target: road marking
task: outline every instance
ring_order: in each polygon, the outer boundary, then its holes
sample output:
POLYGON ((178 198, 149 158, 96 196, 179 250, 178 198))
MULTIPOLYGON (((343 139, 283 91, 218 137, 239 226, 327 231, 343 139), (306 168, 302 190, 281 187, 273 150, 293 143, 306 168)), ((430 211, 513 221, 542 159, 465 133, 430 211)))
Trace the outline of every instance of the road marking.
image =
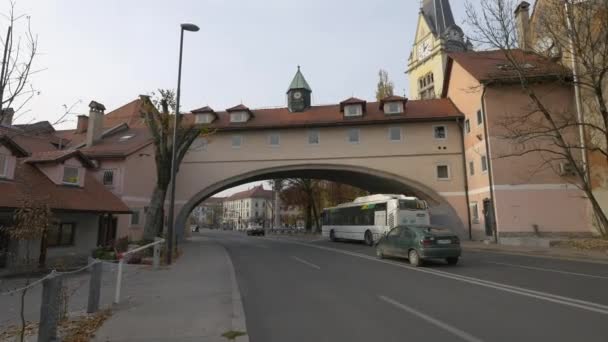
POLYGON ((422 268, 417 268, 391 261, 378 259, 374 257, 359 253, 350 252, 342 250, 304 243, 292 242, 292 243, 304 246, 357 257, 399 267, 413 271, 420 272, 482 286, 533 298, 577 308, 602 314, 608 315, 608 306, 601 304, 586 301, 552 294, 540 291, 532 290, 502 283, 494 282, 472 277, 460 275, 442 271, 422 268))
POLYGON ((459 337, 463 340, 469 342, 482 342, 482 340, 473 336, 470 334, 452 326, 439 320, 425 314, 405 305, 394 300, 388 297, 380 295, 379 299, 416 316, 434 325, 459 337))
POLYGON ((580 276, 592 278, 603 279, 608 279, 608 276, 600 276, 583 273, 572 272, 553 269, 536 267, 522 265, 507 263, 495 262, 491 262, 487 261, 489 262, 484 262, 486 263, 498 265, 514 267, 535 270, 564 274, 580 276))
POLYGON ((292 256, 293 259, 304 264, 316 269, 319 270, 321 269, 320 266, 316 265, 304 260, 294 256, 292 256))

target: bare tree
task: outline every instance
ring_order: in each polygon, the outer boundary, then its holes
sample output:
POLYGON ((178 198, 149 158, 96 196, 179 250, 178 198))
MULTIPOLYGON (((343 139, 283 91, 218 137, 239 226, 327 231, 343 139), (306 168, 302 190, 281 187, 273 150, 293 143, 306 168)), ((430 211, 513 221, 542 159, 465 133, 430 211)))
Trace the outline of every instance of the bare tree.
MULTIPOLYGON (((152 136, 154 143, 157 180, 146 214, 144 230, 144 239, 151 239, 161 235, 163 230, 164 204, 171 178, 172 147, 173 141, 173 131, 175 107, 175 94, 173 90, 164 90, 160 89, 158 98, 152 99, 148 96, 141 96, 142 106, 142 114, 152 136)), ((190 123, 184 122, 179 114, 177 123, 176 150, 176 167, 178 171, 181 162, 195 140, 200 137, 205 137, 212 133, 209 129, 190 123)))
MULTIPOLYGON (((584 162, 587 153, 598 153, 608 158, 606 147, 608 115, 605 98, 606 76, 608 69, 608 21, 598 17, 598 6, 602 7, 604 19, 608 8, 608 0, 582 2, 570 0, 550 0, 538 21, 538 33, 547 42, 543 35, 550 35, 552 44, 536 44, 546 52, 554 54, 556 50, 567 53, 567 57, 561 59, 554 56, 545 56, 533 51, 518 50, 517 23, 514 12, 515 2, 511 0, 482 0, 479 11, 470 2, 466 3, 467 22, 471 28, 471 39, 483 48, 500 50, 504 56, 505 65, 501 65, 501 70, 514 76, 514 81, 530 100, 527 112, 521 115, 509 115, 498 123, 505 133, 501 137, 514 144, 512 151, 499 156, 499 158, 515 157, 533 154, 539 158, 538 169, 550 168, 563 174, 563 170, 558 170, 560 164, 567 166, 573 177, 572 182, 582 190, 590 202, 596 218, 598 230, 603 236, 608 236, 608 220, 593 191, 592 181, 588 176, 588 164, 584 162), (595 109, 589 108, 591 115, 602 120, 590 121, 581 120, 575 109, 567 108, 558 110, 538 91, 537 84, 549 78, 553 82, 563 82, 562 86, 574 88, 583 87, 589 90, 587 99, 596 104, 595 109), (585 132, 591 132, 595 139, 593 143, 584 143, 585 132), (579 59, 573 70, 567 61, 574 57, 579 59), (576 72, 579 66, 582 71, 579 77, 576 72)), ((520 41, 531 37, 519 37, 520 41)))
POLYGON ((319 213, 320 209, 318 207, 319 203, 320 203, 318 195, 318 181, 312 179, 302 178, 290 178, 285 180, 286 198, 287 199, 286 204, 294 204, 303 207, 305 211, 305 220, 306 230, 311 231, 320 231, 319 213), (314 230, 313 227, 313 222, 314 224, 314 230))
POLYGON ((17 113, 39 92, 30 84, 30 76, 38 71, 32 69, 34 60, 37 54, 38 46, 38 36, 32 33, 29 15, 19 15, 15 13, 15 1, 11 0, 8 14, 1 14, 8 22, 6 35, 0 38, 3 46, 2 55, 2 65, 0 69, 0 122, 3 121, 5 113, 4 109, 9 108, 14 108, 17 113), (15 31, 16 25, 25 22, 25 28, 22 35, 15 37, 15 31))
POLYGON ((389 79, 387 71, 380 69, 378 73, 379 79, 377 86, 376 95, 376 99, 379 101, 387 97, 394 95, 394 86, 393 82, 389 79))

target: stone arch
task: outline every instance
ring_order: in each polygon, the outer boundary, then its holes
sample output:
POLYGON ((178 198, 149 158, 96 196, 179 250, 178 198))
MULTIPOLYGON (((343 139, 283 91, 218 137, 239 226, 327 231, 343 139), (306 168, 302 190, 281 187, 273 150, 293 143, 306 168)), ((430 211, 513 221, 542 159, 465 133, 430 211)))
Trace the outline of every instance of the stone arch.
POLYGON ((443 225, 452 227, 462 237, 466 236, 464 225, 453 206, 442 196, 430 187, 409 178, 384 171, 360 166, 336 164, 296 164, 258 169, 230 177, 210 185, 199 191, 182 206, 176 218, 177 232, 182 232, 191 211, 201 202, 217 193, 232 187, 255 181, 282 178, 308 178, 335 181, 355 186, 375 193, 404 193, 426 200, 431 206, 431 219, 433 224, 443 225))

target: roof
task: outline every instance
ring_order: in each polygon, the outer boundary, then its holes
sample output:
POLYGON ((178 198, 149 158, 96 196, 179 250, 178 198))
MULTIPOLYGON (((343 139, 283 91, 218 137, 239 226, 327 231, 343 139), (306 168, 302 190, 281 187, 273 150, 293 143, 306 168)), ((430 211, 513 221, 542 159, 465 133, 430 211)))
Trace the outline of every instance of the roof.
MULTIPOLYGON (((302 112, 294 113, 285 107, 277 108, 253 109, 254 116, 247 122, 236 125, 230 122, 229 112, 217 112, 218 119, 209 126, 218 130, 251 130, 285 128, 298 128, 349 125, 359 125, 382 124, 400 122, 436 121, 451 120, 463 116, 450 100, 445 99, 420 100, 408 101, 405 113, 394 115, 386 115, 380 108, 380 102, 365 102, 365 115, 359 117, 345 118, 341 112, 339 104, 316 106, 311 107, 302 112)), ((194 122, 193 114, 186 114, 183 120, 187 122, 194 122)))
POLYGON ((312 90, 300 70, 300 66, 298 66, 298 69, 289 87, 287 93, 291 90, 298 89, 305 89, 311 92, 312 92, 312 90))
MULTIPOLYGON (((345 106, 350 105, 359 104, 363 104, 363 105, 367 102, 366 101, 358 98, 352 97, 350 97, 350 98, 341 102, 340 103, 340 111, 343 112, 344 112, 344 110, 345 106)), ((365 106, 363 106, 363 111, 365 112, 365 106)))
POLYGON ((129 208, 117 197, 109 191, 89 172, 85 172, 85 186, 81 188, 70 186, 57 185, 33 165, 27 163, 23 160, 19 160, 16 168, 14 181, 0 181, 0 208, 18 208, 25 198, 24 194, 29 192, 28 198, 47 202, 52 210, 63 211, 78 211, 108 213, 126 213, 130 212, 129 208))
POLYGON ((454 19, 449 0, 423 0, 421 10, 427 20, 430 27, 434 34, 438 36, 442 35, 448 28, 453 27, 460 29, 456 24, 454 19))
POLYGON ((215 113, 215 112, 211 107, 207 106, 200 108, 191 111, 191 112, 196 114, 209 113, 215 113))
POLYGON ((236 193, 226 198, 226 201, 232 201, 241 199, 252 198, 259 198, 272 199, 273 191, 269 190, 265 190, 261 184, 252 188, 248 190, 236 193))
MULTIPOLYGON (((512 65, 507 58, 504 51, 500 50, 492 50, 490 51, 479 51, 455 52, 448 54, 449 58, 457 63, 461 66, 470 74, 480 82, 485 83, 489 81, 502 80, 519 80, 517 71, 513 69, 512 65)), ((565 68, 557 63, 545 57, 533 52, 529 52, 518 49, 513 49, 510 52, 519 65, 526 70, 526 77, 533 77, 560 76, 569 75, 569 71, 565 68)))
POLYGON ((28 157, 24 159, 25 163, 35 164, 40 163, 56 163, 61 162, 74 157, 78 159, 82 162, 84 166, 90 168, 94 167, 93 163, 79 150, 53 150, 55 151, 34 152, 28 157))
POLYGON ((380 102, 380 109, 383 110, 384 110, 384 104, 391 102, 402 102, 404 106, 407 104, 408 100, 407 98, 399 96, 393 95, 392 95, 382 99, 380 102))
POLYGON ((59 145, 67 143, 68 142, 54 135, 46 133, 41 133, 39 134, 31 132, 27 132, 20 128, 15 126, 8 127, 6 126, 0 126, 0 136, 3 135, 8 137, 20 146, 24 150, 30 153, 41 151, 56 150, 59 145))
POLYGON ((226 109, 226 112, 243 111, 250 111, 250 109, 246 106, 242 104, 239 104, 239 105, 226 109))
POLYGON ((12 153, 20 157, 24 157, 28 155, 28 152, 21 147, 21 146, 16 143, 9 137, 5 135, 0 135, 0 145, 6 146, 12 153))

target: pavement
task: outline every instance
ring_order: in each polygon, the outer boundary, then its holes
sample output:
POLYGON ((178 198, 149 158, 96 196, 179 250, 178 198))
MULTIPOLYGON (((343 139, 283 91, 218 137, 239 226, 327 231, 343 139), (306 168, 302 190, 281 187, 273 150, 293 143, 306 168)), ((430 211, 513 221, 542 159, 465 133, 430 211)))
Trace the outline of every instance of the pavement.
MULTIPOLYGON (((125 298, 119 305, 114 307, 112 316, 98 331, 94 341, 208 341, 227 341, 220 335, 231 330, 246 331, 245 320, 239 291, 231 261, 224 248, 220 245, 200 236, 192 236, 190 240, 180 245, 184 253, 170 268, 148 273, 138 280, 137 285, 124 283, 125 298)), ((237 337, 237 342, 248 342, 248 336, 237 337)))
POLYGON ((226 248, 234 265, 245 310, 247 330, 251 341, 269 342, 298 341, 401 341, 408 340, 477 342, 482 341, 608 341, 608 292, 608 268, 603 264, 481 251, 466 250, 457 266, 449 266, 442 262, 432 263, 422 268, 411 267, 406 260, 379 260, 374 255, 374 249, 358 243, 334 243, 322 240, 299 241, 272 237, 248 237, 237 232, 203 231, 201 235, 226 248))

